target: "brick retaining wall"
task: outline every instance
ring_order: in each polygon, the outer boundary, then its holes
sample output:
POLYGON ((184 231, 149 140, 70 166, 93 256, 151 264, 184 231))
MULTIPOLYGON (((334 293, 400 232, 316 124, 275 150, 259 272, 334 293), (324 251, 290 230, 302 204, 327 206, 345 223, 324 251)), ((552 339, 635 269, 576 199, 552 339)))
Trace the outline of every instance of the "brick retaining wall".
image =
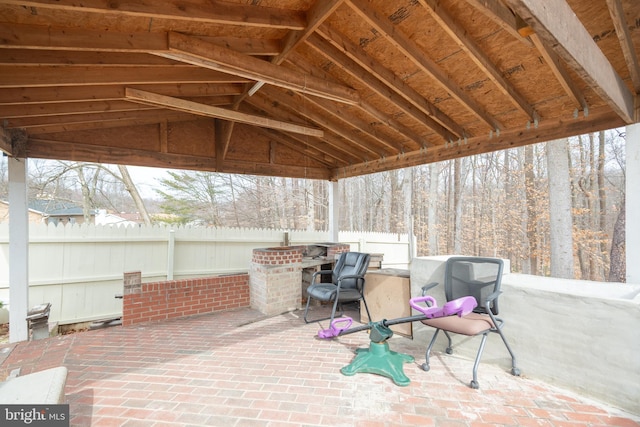
POLYGON ((141 276, 139 272, 124 274, 123 313, 122 324, 126 326, 144 322, 159 321, 250 306, 249 275, 245 273, 241 274, 157 282, 141 283, 141 276))

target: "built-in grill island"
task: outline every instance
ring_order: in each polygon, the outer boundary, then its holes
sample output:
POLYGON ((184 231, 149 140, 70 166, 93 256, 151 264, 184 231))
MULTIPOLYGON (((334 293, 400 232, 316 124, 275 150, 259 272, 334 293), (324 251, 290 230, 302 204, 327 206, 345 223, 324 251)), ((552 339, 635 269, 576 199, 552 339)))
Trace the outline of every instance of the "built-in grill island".
MULTIPOLYGON (((251 307, 267 315, 273 315, 302 308, 302 302, 306 303, 306 290, 310 284, 314 272, 322 270, 332 270, 338 254, 351 250, 349 244, 335 243, 315 243, 315 244, 254 249, 250 272, 251 307)), ((382 258, 381 254, 372 254, 370 268, 380 268, 382 258)), ((331 281, 330 274, 322 278, 322 281, 331 281)))

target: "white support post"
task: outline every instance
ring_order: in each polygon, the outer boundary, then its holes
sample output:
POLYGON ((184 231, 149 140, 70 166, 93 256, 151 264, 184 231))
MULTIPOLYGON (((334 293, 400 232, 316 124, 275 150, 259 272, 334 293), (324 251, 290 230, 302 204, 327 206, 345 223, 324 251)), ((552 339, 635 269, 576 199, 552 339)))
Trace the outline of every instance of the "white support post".
POLYGON ((28 325, 26 319, 29 307, 28 249, 29 241, 28 216, 27 181, 27 159, 8 157, 9 190, 9 296, 10 300, 9 305, 10 342, 28 341, 28 325))
POLYGON ((625 185, 626 209, 626 269, 626 282, 636 284, 640 283, 640 245, 640 222, 634 220, 640 212, 640 192, 636 190, 640 185, 640 123, 626 126, 626 181, 625 185))
POLYGON ((167 261, 167 280, 174 280, 174 269, 175 247, 175 230, 171 229, 169 232, 168 242, 167 261))
POLYGON ((329 184, 328 194, 329 204, 329 233, 331 242, 339 242, 339 226, 340 210, 339 203, 340 197, 339 190, 339 186, 337 181, 330 181, 329 184))

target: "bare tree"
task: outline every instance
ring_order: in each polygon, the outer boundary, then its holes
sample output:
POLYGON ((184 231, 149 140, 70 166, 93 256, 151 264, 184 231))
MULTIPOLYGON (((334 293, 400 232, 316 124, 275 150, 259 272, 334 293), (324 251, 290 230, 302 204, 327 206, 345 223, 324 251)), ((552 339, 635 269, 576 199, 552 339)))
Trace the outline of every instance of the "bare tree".
POLYGON ((547 161, 549 188, 550 232, 551 276, 561 278, 574 278, 573 263, 573 242, 571 194, 569 167, 569 158, 568 141, 564 139, 547 142, 547 161))

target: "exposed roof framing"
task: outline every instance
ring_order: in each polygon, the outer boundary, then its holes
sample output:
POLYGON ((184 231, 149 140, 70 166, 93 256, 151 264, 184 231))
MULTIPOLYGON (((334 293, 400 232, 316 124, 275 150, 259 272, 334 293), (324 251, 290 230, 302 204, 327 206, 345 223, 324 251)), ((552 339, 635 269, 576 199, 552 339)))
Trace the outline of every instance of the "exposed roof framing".
POLYGON ((636 0, 367 0, 167 0, 162 2, 91 0, 0 1, 0 149, 9 155, 334 180, 339 178, 455 158, 615 127, 639 121, 640 64, 640 3, 636 0))

